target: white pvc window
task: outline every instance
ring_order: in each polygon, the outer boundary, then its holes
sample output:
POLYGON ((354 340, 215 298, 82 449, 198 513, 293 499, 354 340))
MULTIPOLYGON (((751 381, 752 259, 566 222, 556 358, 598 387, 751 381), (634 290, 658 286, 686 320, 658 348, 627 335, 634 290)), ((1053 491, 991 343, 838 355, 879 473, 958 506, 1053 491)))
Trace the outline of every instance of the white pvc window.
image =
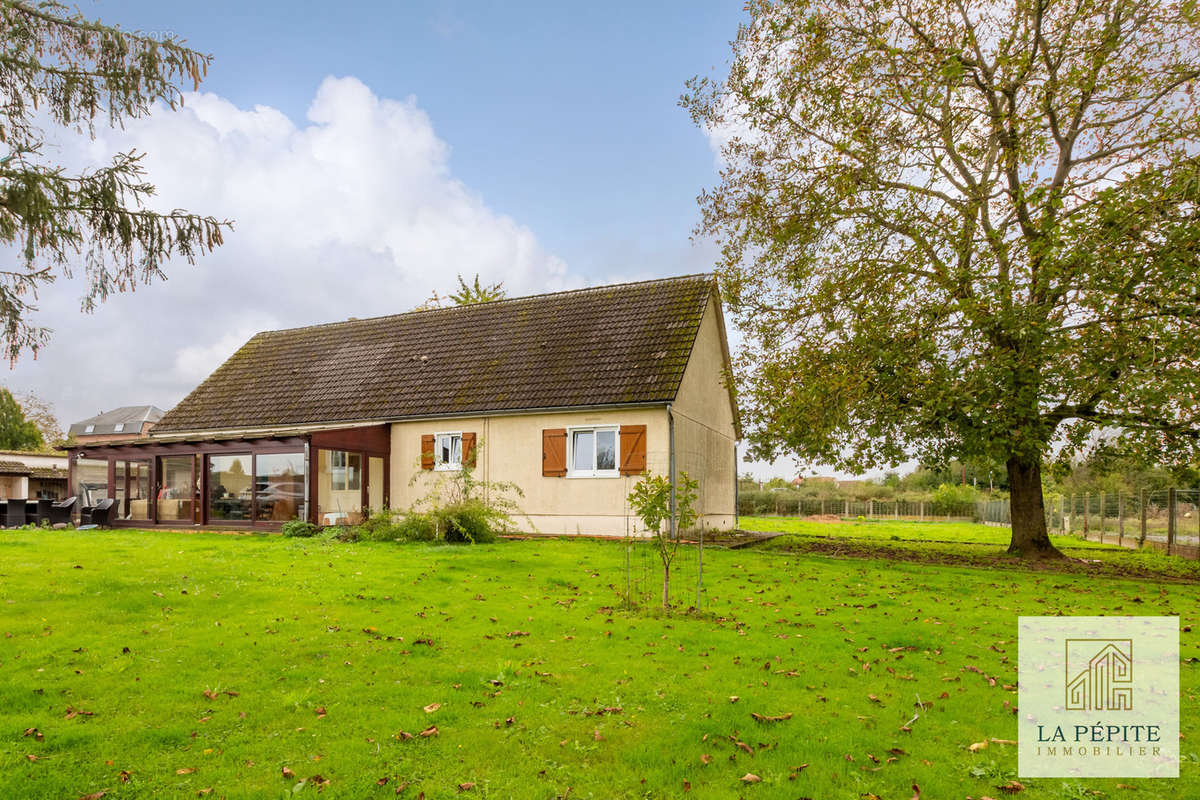
POLYGON ((114 426, 114 432, 123 432, 124 428, 124 423, 116 423, 114 426))
POLYGON ((435 469, 448 470, 460 469, 462 465, 462 432, 448 432, 446 433, 439 433, 435 435, 435 469))
POLYGON ((356 491, 361 489, 361 454, 335 450, 329 452, 331 487, 332 491, 356 491))
POLYGON ((84 433, 89 434, 94 432, 95 426, 91 424, 85 426, 84 433))
POLYGON ((619 440, 618 429, 613 427, 572 428, 568 430, 568 477, 610 477, 618 475, 619 440))

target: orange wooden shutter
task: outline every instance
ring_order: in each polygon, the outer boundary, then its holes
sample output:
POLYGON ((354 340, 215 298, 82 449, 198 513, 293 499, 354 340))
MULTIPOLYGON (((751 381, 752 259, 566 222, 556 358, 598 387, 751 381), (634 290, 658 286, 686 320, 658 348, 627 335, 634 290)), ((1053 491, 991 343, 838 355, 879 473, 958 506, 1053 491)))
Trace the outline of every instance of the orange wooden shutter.
POLYGON ((434 467, 435 435, 422 435, 421 440, 421 468, 425 470, 432 470, 434 467))
POLYGON ((620 454, 621 458, 620 475, 635 475, 643 473, 646 468, 646 425, 621 425, 620 430, 620 454))
POLYGON ((563 477, 567 474, 566 461, 566 429, 544 429, 543 434, 543 476, 554 477, 563 477))
POLYGON ((469 468, 475 468, 476 434, 473 432, 463 432, 461 441, 462 447, 462 461, 463 465, 469 468))

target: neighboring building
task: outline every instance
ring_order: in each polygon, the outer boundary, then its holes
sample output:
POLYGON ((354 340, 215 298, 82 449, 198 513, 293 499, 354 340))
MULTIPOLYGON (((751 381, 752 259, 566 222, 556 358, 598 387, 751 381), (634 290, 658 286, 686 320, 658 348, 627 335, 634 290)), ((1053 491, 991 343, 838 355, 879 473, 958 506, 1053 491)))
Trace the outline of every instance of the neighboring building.
POLYGON ((132 437, 145 436, 164 415, 163 410, 151 405, 121 407, 72 424, 69 426, 68 436, 80 443, 90 443, 125 440, 132 437))
POLYGON ((73 482, 86 503, 105 494, 121 501, 121 518, 140 524, 278 528, 288 518, 324 523, 353 521, 374 508, 408 509, 428 492, 440 473, 467 463, 482 480, 514 483, 522 489, 520 526, 533 533, 621 535, 636 526, 625 499, 641 472, 686 471, 700 482, 698 505, 704 527, 726 529, 735 526, 737 413, 728 384, 729 354, 719 297, 713 275, 698 275, 519 298, 263 333, 254 337, 158 423, 148 438, 123 442, 83 443, 72 449, 73 482))
POLYGON ((19 451, 0 451, 0 500, 17 499, 61 499, 68 496, 68 459, 66 453, 46 453, 19 451))

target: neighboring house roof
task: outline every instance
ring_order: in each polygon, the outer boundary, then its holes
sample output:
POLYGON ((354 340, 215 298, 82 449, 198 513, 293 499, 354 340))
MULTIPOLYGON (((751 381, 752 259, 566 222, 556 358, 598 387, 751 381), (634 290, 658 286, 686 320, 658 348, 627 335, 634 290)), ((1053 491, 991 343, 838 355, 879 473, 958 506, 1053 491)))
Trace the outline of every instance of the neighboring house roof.
POLYGON ((49 479, 56 479, 67 480, 68 476, 68 470, 51 467, 28 467, 30 477, 44 480, 49 479))
POLYGON ((0 475, 29 475, 31 471, 30 467, 20 462, 9 460, 0 460, 0 475))
POLYGON ((154 435, 188 431, 212 431, 339 421, 354 422, 494 411, 665 402, 675 397, 711 293, 716 290, 713 275, 703 274, 587 289, 261 333, 247 343, 155 425, 154 435))
POLYGON ((116 434, 140 434, 144 423, 157 423, 165 415, 162 410, 152 405, 120 407, 70 425, 68 434, 75 436, 109 435, 116 434), (88 426, 92 426, 92 430, 88 430, 88 426))

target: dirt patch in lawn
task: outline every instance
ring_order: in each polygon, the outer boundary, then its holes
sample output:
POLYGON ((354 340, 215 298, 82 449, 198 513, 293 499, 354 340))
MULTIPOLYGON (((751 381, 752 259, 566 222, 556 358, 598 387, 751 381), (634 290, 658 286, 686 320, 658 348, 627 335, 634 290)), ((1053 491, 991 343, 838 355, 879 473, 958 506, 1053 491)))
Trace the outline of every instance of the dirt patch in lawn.
POLYGON ((1200 583, 1200 577, 1161 572, 1140 564, 1103 559, 1083 558, 1070 555, 1063 559, 1045 560, 1025 560, 995 551, 975 553, 950 551, 938 548, 896 547, 885 544, 829 537, 814 537, 810 539, 791 539, 785 544, 777 544, 772 547, 780 552, 811 553, 834 557, 868 559, 882 559, 891 561, 942 565, 1088 575, 1122 578, 1144 578, 1161 582, 1200 583))

